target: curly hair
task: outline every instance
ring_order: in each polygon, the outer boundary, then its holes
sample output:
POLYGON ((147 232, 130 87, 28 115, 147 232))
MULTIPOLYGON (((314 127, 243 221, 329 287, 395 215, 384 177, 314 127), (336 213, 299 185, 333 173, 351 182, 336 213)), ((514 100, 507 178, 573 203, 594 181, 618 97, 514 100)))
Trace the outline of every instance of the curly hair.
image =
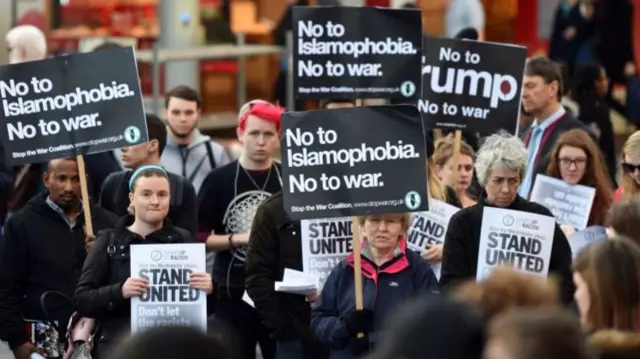
POLYGON ((520 272, 509 268, 496 268, 488 278, 481 282, 477 283, 475 278, 461 285, 454 294, 456 298, 474 305, 487 321, 502 313, 515 309, 526 308, 560 306, 559 286, 554 278, 542 279, 534 275, 520 272))

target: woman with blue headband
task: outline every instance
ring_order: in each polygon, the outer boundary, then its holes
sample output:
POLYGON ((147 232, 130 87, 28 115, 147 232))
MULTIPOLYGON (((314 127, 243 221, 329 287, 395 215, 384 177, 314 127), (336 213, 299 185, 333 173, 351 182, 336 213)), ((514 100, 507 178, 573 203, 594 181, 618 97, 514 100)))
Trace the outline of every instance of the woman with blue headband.
MULTIPOLYGON (((130 299, 144 294, 150 288, 146 279, 130 277, 130 245, 139 244, 176 244, 193 242, 193 238, 186 230, 173 226, 167 217, 170 200, 170 190, 167 172, 160 166, 143 166, 133 173, 129 182, 130 200, 129 214, 122 217, 115 228, 98 233, 98 239, 91 249, 84 264, 83 270, 75 292, 75 301, 79 315, 96 319, 99 323, 94 358, 104 358, 114 339, 130 332, 131 308, 130 299)), ((210 294, 213 287, 211 275, 207 273, 193 273, 190 278, 190 286, 210 294)))

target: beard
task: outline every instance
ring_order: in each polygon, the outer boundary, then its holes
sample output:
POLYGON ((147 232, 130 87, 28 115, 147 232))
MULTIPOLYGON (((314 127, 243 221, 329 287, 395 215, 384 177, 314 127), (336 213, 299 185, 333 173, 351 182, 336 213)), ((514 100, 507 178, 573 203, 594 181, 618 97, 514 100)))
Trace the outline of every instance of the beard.
POLYGON ((172 125, 167 121, 167 125, 172 134, 177 137, 183 139, 187 138, 197 127, 197 122, 195 123, 191 129, 190 129, 185 133, 181 133, 174 129, 172 125))

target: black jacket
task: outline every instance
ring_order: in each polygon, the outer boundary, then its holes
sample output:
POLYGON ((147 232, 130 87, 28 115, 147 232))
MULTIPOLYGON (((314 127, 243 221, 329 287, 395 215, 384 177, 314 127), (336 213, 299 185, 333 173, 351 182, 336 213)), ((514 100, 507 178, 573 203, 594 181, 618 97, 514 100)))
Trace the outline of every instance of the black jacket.
MULTIPOLYGON (((8 343, 12 349, 26 342, 27 338, 23 319, 46 320, 40 302, 42 294, 48 291, 59 291, 71 299, 86 256, 84 225, 84 216, 80 213, 72 229, 62 216, 46 203, 47 193, 41 193, 32 199, 20 210, 7 220, 5 227, 5 240, 0 247, 0 338, 8 343)), ((47 309, 54 320, 59 320, 64 328, 73 309, 71 303, 52 297, 51 301, 47 300, 47 309)), ((116 216, 96 206, 91 206, 92 222, 94 231, 112 227, 117 220, 116 216)))
MULTIPOLYGON (((197 198, 195 189, 192 184, 181 176, 168 172, 170 183, 170 207, 168 217, 175 226, 189 231, 194 238, 197 234, 198 221, 197 210, 197 198)), ((118 216, 123 216, 128 214, 127 210, 130 203, 129 196, 129 180, 133 172, 128 170, 111 173, 105 180, 101 189, 99 202, 100 206, 114 213, 118 216)))
POLYGON ((292 221, 284 212, 282 192, 278 192, 261 204, 257 211, 253 221, 250 240, 245 263, 246 277, 245 281, 248 293, 254 302, 255 307, 273 338, 279 341, 300 341, 304 344, 305 358, 326 358, 328 354, 327 348, 315 341, 310 328, 311 307, 304 296, 293 294, 274 292, 274 282, 282 280, 285 268, 302 271, 302 262, 301 227, 299 221, 292 221))
MULTIPOLYGON (((483 211, 485 206, 486 194, 484 195, 476 205, 462 209, 454 214, 450 220, 445 239, 442 264, 440 285, 443 290, 447 290, 459 283, 476 277, 483 211)), ((571 268, 572 262, 571 249, 566 237, 557 224, 556 225, 550 260, 549 273, 557 276, 560 281, 562 301, 569 305, 573 301, 574 287, 571 268)), ((507 209, 522 211, 553 217, 552 213, 545 207, 517 196, 514 201, 507 209)))
POLYGON ((130 245, 137 244, 164 244, 193 242, 193 238, 187 231, 172 225, 169 220, 165 219, 163 228, 148 235, 144 238, 126 229, 133 221, 133 216, 127 215, 120 219, 114 229, 104 231, 100 233, 96 242, 89 252, 75 291, 74 301, 80 315, 97 319, 102 321, 97 346, 98 353, 104 353, 110 341, 120 335, 126 335, 130 328, 131 306, 129 300, 122 298, 122 285, 130 276, 130 245))

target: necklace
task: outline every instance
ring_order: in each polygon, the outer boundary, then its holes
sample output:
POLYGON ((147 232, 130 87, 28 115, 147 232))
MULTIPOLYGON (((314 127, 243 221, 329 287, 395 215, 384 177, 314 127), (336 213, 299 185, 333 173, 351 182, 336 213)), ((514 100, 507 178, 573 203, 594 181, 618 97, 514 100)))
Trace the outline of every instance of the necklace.
POLYGON ((259 186, 248 171, 238 162, 238 166, 242 167, 242 168, 244 172, 257 189, 259 189, 263 192, 265 192, 265 190, 269 182, 273 167, 273 163, 270 167, 267 176, 267 177, 262 187, 259 186))

